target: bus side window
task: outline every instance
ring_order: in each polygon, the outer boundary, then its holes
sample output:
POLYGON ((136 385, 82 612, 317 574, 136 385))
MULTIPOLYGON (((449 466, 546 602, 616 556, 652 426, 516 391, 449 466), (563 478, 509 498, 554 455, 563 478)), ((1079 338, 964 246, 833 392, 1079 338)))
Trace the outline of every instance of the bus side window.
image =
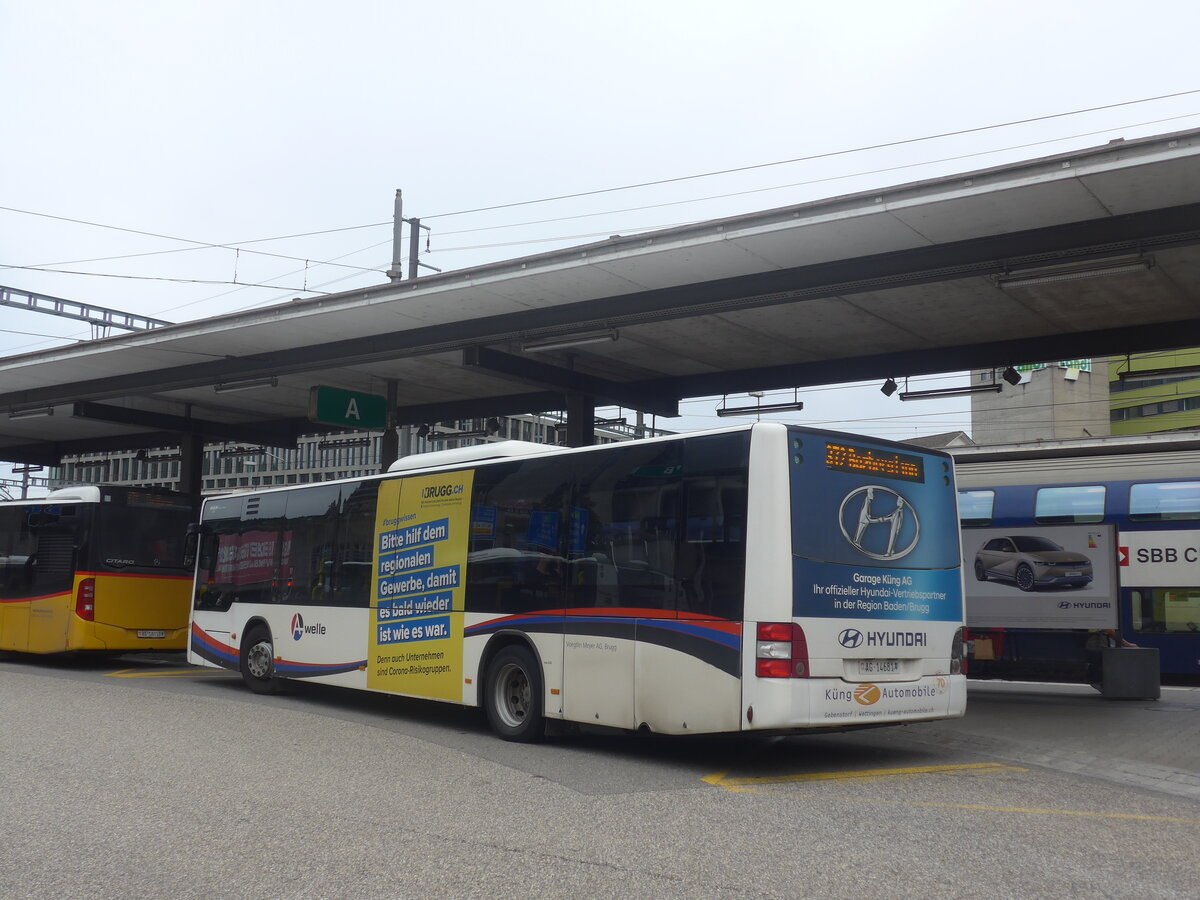
POLYGON ((36 551, 36 540, 28 524, 28 515, 25 507, 0 509, 0 600, 15 599, 30 596, 32 589, 33 556, 36 551))
POLYGON ((334 605, 336 601, 334 554, 342 500, 341 485, 332 484, 302 488, 288 494, 282 539, 277 593, 280 601, 295 605, 334 605))
POLYGON ((380 482, 372 481, 360 484, 343 502, 343 516, 336 540, 334 555, 334 574, 336 595, 340 605, 366 607, 370 605, 374 585, 373 572, 376 508, 380 482))
POLYGON ((730 619, 740 619, 743 611, 746 549, 745 538, 748 495, 747 471, 749 447, 747 433, 698 438, 684 443, 684 516, 686 531, 680 548, 681 560, 680 572, 684 603, 682 609, 698 614, 730 619))
POLYGON ((209 554, 211 566, 198 574, 196 608, 226 608, 234 602, 273 603, 279 575, 281 540, 280 524, 283 518, 284 494, 230 498, 212 502, 206 509, 204 524, 211 529, 216 542, 215 551, 209 554))
POLYGON ((574 506, 579 524, 578 546, 572 548, 571 561, 575 574, 574 605, 586 607, 667 610, 678 609, 677 548, 682 455, 679 443, 634 445, 578 457, 577 484, 574 506))
POLYGON ((564 608, 571 583, 567 554, 568 533, 575 513, 568 508, 572 485, 572 459, 541 459, 534 465, 514 462, 482 467, 475 472, 472 500, 472 530, 467 563, 465 605, 467 610, 515 613, 564 608))

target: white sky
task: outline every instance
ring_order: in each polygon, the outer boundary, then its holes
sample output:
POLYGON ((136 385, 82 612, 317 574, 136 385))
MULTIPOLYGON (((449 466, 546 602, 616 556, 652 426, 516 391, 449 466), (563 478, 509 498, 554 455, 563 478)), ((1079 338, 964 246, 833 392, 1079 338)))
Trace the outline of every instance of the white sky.
MULTIPOLYGON (((403 189, 406 213, 433 227, 429 264, 452 270, 609 236, 781 206, 1200 125, 1200 93, 928 141, 914 139, 1200 89, 1195 61, 1200 3, 955 1, 710 3, 705 0, 445 2, 270 0, 106 0, 0 0, 0 55, 5 67, 0 175, 0 284, 176 321, 381 283, 390 258, 393 192, 403 189), (452 213, 748 166, 751 171, 478 213, 452 213), (910 143, 866 152, 840 152, 901 141, 910 143), (264 241, 334 228, 348 231, 264 241), (760 165, 832 153, 820 160, 760 165)), ((805 412, 776 418, 898 438, 969 428, 966 400, 902 404, 872 383, 858 389, 802 391, 805 412)), ((0 307, 0 354, 27 352, 90 336, 86 324, 0 307)), ((711 400, 684 403, 686 418, 658 423, 678 430, 719 425, 711 400)), ((914 389, 963 382, 923 379, 914 389)), ((792 399, 777 391, 763 402, 792 399)))

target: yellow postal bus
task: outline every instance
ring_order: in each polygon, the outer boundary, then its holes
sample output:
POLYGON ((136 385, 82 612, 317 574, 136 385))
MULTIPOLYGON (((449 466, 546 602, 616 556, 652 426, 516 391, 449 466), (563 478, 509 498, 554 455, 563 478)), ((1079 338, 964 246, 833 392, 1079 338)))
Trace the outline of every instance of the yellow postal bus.
POLYGON ((182 650, 186 647, 191 575, 183 560, 187 529, 195 508, 189 496, 159 489, 91 485, 57 489, 44 498, 0 503, 0 650, 44 654, 78 651, 182 650))

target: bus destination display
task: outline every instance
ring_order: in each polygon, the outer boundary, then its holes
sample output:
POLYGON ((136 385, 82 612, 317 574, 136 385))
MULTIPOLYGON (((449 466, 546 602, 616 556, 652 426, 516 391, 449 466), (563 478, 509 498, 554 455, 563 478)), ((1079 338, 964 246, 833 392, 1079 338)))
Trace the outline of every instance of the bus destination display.
POLYGON ((828 469, 919 483, 924 483, 923 459, 918 456, 880 449, 863 447, 842 443, 827 442, 825 463, 828 469))

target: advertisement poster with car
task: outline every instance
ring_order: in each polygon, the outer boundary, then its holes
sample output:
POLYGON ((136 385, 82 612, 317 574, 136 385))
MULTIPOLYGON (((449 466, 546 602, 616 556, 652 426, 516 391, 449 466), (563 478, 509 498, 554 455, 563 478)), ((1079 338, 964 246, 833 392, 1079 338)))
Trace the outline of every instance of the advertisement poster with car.
POLYGON ((1115 572, 1116 547, 1113 526, 1097 525, 1051 525, 1028 528, 971 528, 962 530, 966 592, 966 619, 968 627, 1099 629, 1116 628, 1118 587, 1115 572))

